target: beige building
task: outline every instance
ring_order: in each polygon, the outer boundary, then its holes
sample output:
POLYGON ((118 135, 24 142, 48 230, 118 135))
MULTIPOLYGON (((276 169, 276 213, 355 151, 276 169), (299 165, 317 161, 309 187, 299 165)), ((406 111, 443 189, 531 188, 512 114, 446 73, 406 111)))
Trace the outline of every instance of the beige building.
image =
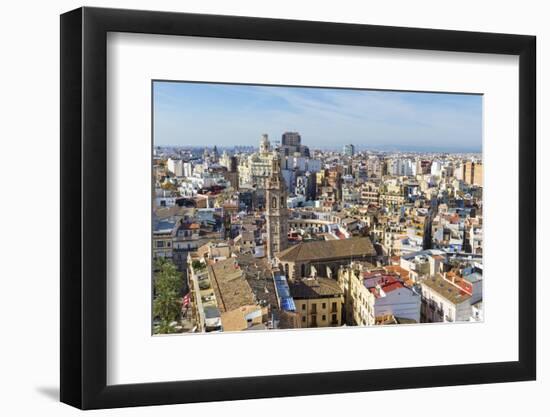
POLYGON ((406 199, 405 198, 402 194, 396 193, 381 193, 379 196, 379 203, 382 205, 389 206, 402 205, 404 204, 406 199))
POLYGON ((468 184, 473 185, 483 186, 483 164, 479 162, 475 162, 467 161, 463 166, 464 171, 463 176, 464 182, 468 184))
POLYGON ((361 199, 362 203, 366 205, 371 204, 378 204, 379 200, 379 189, 378 185, 372 182, 367 182, 362 185, 361 190, 361 199))
POLYGON ((237 168, 239 187, 246 189, 256 187, 261 190, 265 189, 268 179, 272 176, 273 159, 277 156, 271 151, 271 147, 267 135, 263 134, 260 143, 259 152, 252 154, 245 159, 241 159, 240 163, 237 168))
POLYGON ((173 240, 176 230, 176 222, 168 220, 161 220, 155 219, 153 230, 153 259, 162 258, 167 258, 171 259, 173 256, 173 240))
POLYGON ((376 251, 369 237, 349 238, 351 239, 302 242, 283 251, 276 256, 277 263, 290 281, 296 281, 302 278, 312 276, 318 276, 332 278, 336 279, 339 267, 348 264, 353 261, 360 261, 373 262, 376 255, 376 251))
POLYGON ((316 278, 305 278, 289 284, 291 294, 294 300, 296 311, 300 316, 301 323, 301 327, 315 328, 316 327, 336 327, 342 325, 342 308, 344 300, 343 292, 336 280, 327 278, 318 277, 316 278))
POLYGON ((340 269, 338 275, 338 282, 342 289, 345 296, 344 313, 345 323, 348 325, 354 325, 367 326, 375 324, 375 314, 374 310, 375 298, 374 294, 369 291, 363 282, 361 265, 352 265, 349 267, 340 269))

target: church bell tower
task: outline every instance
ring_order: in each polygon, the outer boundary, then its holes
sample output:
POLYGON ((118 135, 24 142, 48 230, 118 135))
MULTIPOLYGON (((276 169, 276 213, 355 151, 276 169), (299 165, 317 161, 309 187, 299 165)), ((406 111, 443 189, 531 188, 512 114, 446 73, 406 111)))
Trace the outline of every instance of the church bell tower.
POLYGON ((274 256, 288 247, 288 217, 286 185, 282 175, 279 157, 273 157, 271 175, 268 179, 266 185, 266 215, 267 237, 267 255, 270 260, 274 258, 274 256))

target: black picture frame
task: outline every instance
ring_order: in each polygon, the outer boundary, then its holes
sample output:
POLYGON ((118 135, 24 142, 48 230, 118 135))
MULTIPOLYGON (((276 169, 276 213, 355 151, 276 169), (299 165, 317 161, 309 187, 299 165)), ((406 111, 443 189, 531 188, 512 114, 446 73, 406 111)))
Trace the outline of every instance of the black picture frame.
POLYGON ((82 409, 88 409, 292 396, 534 380, 536 376, 536 229, 536 40, 533 36, 303 21, 211 15, 95 8, 84 7, 61 15, 61 310, 61 401, 82 409), (506 362, 266 376, 107 386, 107 306, 106 263, 107 215, 107 180, 106 42, 108 32, 120 32, 328 44, 517 55, 519 59, 519 263, 519 361, 506 362))

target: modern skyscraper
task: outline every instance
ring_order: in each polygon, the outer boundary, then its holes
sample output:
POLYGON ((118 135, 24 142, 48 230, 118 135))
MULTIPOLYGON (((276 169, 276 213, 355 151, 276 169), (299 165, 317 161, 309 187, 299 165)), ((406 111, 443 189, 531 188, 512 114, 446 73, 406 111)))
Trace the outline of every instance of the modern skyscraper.
POLYGON ((355 153, 355 146, 352 144, 348 144, 343 146, 343 153, 344 155, 349 157, 353 157, 355 153))
POLYGON ((301 137, 299 133, 297 132, 286 132, 282 134, 282 145, 285 146, 292 146, 299 147, 301 144, 301 137))
POLYGON ((282 156, 292 156, 298 153, 300 156, 309 157, 310 155, 309 147, 301 145, 301 135, 297 132, 285 132, 282 135, 281 147, 280 145, 279 150, 282 156))
POLYGON ((266 205, 267 255, 271 260, 278 253, 287 248, 288 244, 288 220, 287 197, 286 185, 281 173, 280 158, 274 158, 272 162, 272 171, 266 185, 266 205))

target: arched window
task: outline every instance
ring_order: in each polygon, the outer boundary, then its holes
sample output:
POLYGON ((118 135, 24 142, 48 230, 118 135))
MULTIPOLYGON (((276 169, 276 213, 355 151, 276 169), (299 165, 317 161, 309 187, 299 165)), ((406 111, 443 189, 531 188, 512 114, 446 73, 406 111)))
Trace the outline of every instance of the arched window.
POLYGON ((280 199, 280 207, 283 208, 285 207, 285 200, 284 196, 281 196, 280 199))
POLYGON ((277 198, 274 196, 272 199, 272 208, 275 209, 277 208, 277 198))
POLYGON ((307 265, 303 264, 301 266, 301 277, 305 277, 306 275, 306 266, 307 265))

